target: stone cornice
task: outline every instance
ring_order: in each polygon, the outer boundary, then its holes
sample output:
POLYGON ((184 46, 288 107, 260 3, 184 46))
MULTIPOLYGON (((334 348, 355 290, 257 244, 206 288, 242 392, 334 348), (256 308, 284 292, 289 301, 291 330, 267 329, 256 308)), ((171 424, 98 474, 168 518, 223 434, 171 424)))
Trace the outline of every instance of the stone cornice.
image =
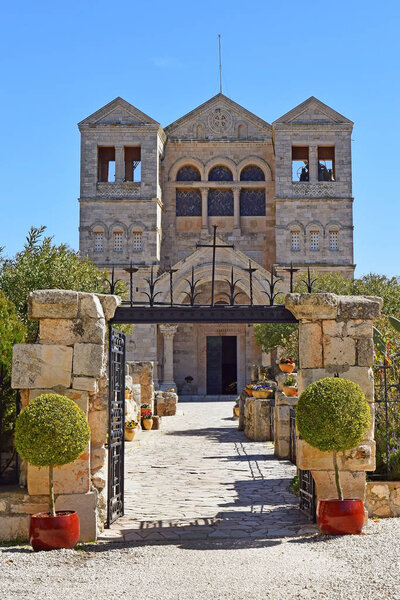
POLYGON ((153 197, 143 198, 112 198, 90 197, 79 197, 77 201, 81 204, 91 204, 95 203, 115 205, 117 203, 137 204, 142 203, 157 203, 163 209, 163 204, 161 199, 153 197))
POLYGON ((326 197, 322 196, 318 197, 281 197, 275 196, 272 201, 276 204, 282 204, 286 202, 292 203, 305 202, 312 202, 317 203, 323 201, 329 203, 346 202, 350 204, 354 203, 354 197, 350 196, 344 196, 326 197))

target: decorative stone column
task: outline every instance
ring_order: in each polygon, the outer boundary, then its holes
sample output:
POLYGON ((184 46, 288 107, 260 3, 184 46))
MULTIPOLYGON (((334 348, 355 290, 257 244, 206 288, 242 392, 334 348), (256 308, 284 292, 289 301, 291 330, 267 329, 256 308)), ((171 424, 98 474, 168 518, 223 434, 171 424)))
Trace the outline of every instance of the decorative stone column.
MULTIPOLYGON (((339 376, 351 380, 360 385, 370 405, 372 418, 372 424, 364 439, 358 447, 340 454, 339 465, 344 497, 365 499, 365 471, 375 471, 374 412, 374 380, 372 367, 374 355, 373 338, 373 320, 379 316, 382 299, 373 297, 353 296, 339 296, 327 293, 320 294, 290 294, 286 296, 285 305, 299 321, 299 362, 298 381, 299 395, 311 383, 325 377, 339 376)), ((336 497, 332 453, 322 452, 312 447, 303 440, 296 440, 297 466, 303 470, 310 470, 315 481, 317 499, 336 497)))
POLYGON ((159 326, 164 339, 163 366, 163 380, 160 387, 162 391, 172 388, 176 391, 177 387, 174 381, 173 364, 173 339, 178 327, 177 325, 167 324, 159 326))
POLYGON ((203 231, 208 233, 209 229, 208 224, 208 188, 201 188, 202 208, 202 223, 201 227, 202 231, 203 231))
POLYGON ((233 187, 234 205, 234 227, 233 234, 236 238, 241 236, 240 217, 240 188, 233 187))
MULTIPOLYGON (((21 391, 22 406, 26 406, 31 400, 44 393, 59 393, 75 401, 87 416, 91 431, 90 443, 85 452, 73 463, 55 468, 54 477, 57 510, 77 510, 81 525, 81 541, 94 541, 104 521, 106 502, 107 460, 106 442, 108 426, 108 393, 106 363, 106 342, 105 338, 107 321, 111 319, 120 301, 116 296, 101 295, 65 290, 42 290, 32 292, 29 297, 29 319, 39 321, 39 344, 16 344, 13 350, 12 387, 21 391)), ((27 489, 11 508, 12 520, 6 519, 6 530, 18 532, 19 536, 28 536, 29 513, 45 510, 48 492, 48 469, 27 465, 21 474, 23 484, 27 483, 27 489)), ((2 518, 0 514, 0 531, 2 518)))
POLYGON ((125 180, 125 163, 124 146, 116 146, 115 149, 115 181, 121 183, 125 180))
POLYGON ((309 149, 309 181, 312 182, 317 182, 318 180, 318 153, 317 146, 310 146, 309 149))

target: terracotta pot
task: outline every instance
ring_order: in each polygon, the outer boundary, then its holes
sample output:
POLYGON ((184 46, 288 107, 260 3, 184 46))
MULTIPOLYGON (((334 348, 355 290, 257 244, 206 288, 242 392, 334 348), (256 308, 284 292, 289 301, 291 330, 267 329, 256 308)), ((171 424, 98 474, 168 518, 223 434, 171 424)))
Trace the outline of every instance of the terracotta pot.
POLYGON ((253 390, 253 396, 256 398, 261 399, 265 399, 269 398, 272 394, 273 393, 272 390, 253 390))
POLYGON ((149 419, 143 419, 142 422, 144 429, 149 430, 151 430, 153 425, 153 419, 151 418, 149 419))
POLYGON ((279 367, 282 372, 287 373, 291 373, 293 372, 296 365, 293 363, 286 363, 288 364, 283 363, 279 363, 279 367))
POLYGON ((234 406, 234 415, 238 417, 239 417, 240 413, 240 409, 239 406, 234 406))
POLYGON ((134 439, 135 435, 135 428, 125 428, 125 441, 131 441, 134 439))
POLYGON ((34 551, 62 549, 61 548, 71 549, 74 548, 79 539, 80 531, 80 527, 78 514, 74 511, 57 511, 55 517, 45 512, 33 514, 30 521, 29 536, 30 543, 34 551))
POLYGON ((253 392, 250 388, 246 387, 245 390, 248 395, 249 396, 253 396, 253 392))
POLYGON ((318 501, 317 512, 317 521, 321 532, 328 535, 360 534, 364 524, 365 517, 364 506, 362 500, 356 499, 346 499, 342 500, 334 499, 327 499, 318 501))
POLYGON ((293 397, 297 396, 298 390, 299 389, 295 386, 283 386, 283 390, 286 396, 289 396, 293 397))

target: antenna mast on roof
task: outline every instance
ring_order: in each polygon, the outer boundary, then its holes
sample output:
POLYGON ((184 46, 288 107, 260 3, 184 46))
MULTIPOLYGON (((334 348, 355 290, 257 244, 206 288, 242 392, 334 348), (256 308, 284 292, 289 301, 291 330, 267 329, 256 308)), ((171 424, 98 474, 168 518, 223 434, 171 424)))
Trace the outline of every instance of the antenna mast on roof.
POLYGON ((222 35, 218 34, 219 53, 219 70, 220 88, 220 93, 222 93, 222 72, 221 53, 221 36, 222 35))

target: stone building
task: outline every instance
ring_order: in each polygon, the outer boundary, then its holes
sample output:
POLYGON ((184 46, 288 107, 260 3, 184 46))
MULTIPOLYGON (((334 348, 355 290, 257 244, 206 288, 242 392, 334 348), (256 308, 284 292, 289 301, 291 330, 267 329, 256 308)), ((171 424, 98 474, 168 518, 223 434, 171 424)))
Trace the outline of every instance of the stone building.
MULTIPOLYGON (((135 300, 146 302, 147 280, 151 276, 160 277, 157 283, 158 301, 169 301, 169 268, 174 269, 174 302, 188 302, 187 294, 192 276, 198 282, 196 303, 210 303, 212 251, 209 247, 213 226, 217 225, 218 243, 233 246, 217 250, 215 303, 227 304, 228 281, 233 275, 241 294, 237 301, 242 304, 250 303, 247 267, 254 267, 254 303, 266 304, 267 279, 271 271, 283 277, 282 290, 287 290, 288 268, 292 262, 300 273, 309 267, 318 271, 335 271, 346 277, 354 275, 353 242, 351 148, 352 122, 315 98, 310 98, 270 124, 253 114, 222 94, 218 94, 165 128, 123 99, 117 98, 81 122, 80 252, 91 258, 99 267, 114 268, 116 277, 128 280, 129 274, 124 269, 132 263, 138 270, 134 276, 135 300)), ((128 359, 154 361, 157 382, 164 388, 177 386, 180 393, 196 395, 215 395, 236 393, 250 376, 250 365, 261 362, 261 353, 254 340, 252 325, 173 325, 136 326, 128 344, 128 359)))

